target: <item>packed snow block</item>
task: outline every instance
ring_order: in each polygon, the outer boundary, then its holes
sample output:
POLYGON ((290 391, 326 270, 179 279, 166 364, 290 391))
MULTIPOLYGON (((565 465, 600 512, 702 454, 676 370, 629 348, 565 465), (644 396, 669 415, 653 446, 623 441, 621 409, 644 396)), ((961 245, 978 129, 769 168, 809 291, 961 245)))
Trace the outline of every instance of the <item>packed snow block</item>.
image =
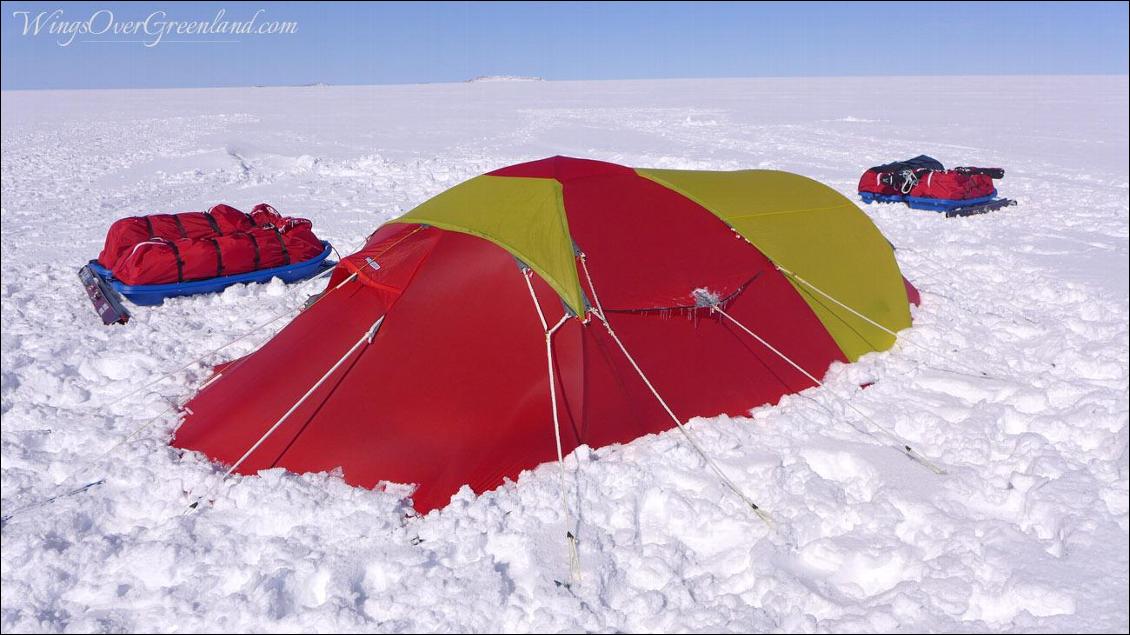
MULTIPOLYGON (((225 204, 218 204, 206 212, 188 212, 173 214, 157 214, 124 218, 114 222, 107 233, 104 248, 98 258, 98 262, 107 269, 112 269, 120 258, 137 244, 156 238, 172 240, 189 238, 193 239, 211 236, 219 236, 246 231, 257 225, 252 216, 225 204)), ((265 222, 271 221, 265 210, 260 213, 265 222)), ((255 209, 266 206, 277 216, 282 217, 269 206, 262 204, 255 209)))
POLYGON ((257 228, 224 236, 174 240, 155 238, 136 245, 128 254, 120 258, 112 270, 115 279, 131 286, 175 283, 233 275, 288 265, 308 260, 319 255, 324 248, 307 223, 292 223, 288 228, 257 228))

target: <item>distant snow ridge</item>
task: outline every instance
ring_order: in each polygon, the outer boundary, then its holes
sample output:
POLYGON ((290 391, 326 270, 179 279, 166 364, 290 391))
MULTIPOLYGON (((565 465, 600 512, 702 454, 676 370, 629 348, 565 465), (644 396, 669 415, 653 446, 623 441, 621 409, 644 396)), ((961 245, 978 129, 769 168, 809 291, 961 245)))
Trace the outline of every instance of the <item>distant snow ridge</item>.
POLYGON ((507 75, 485 75, 479 76, 466 81, 473 83, 482 82, 525 82, 544 81, 542 77, 507 75))

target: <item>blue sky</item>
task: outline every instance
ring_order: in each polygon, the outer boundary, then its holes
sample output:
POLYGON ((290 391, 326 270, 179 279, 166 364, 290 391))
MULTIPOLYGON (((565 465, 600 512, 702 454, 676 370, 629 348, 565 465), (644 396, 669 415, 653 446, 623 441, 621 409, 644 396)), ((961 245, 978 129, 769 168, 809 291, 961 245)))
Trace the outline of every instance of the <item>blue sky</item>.
POLYGON ((51 3, 3 2, 2 89, 155 87, 446 82, 493 74, 527 75, 559 80, 707 77, 983 74, 1128 74, 1128 3, 781 3, 777 4, 647 3, 565 4, 554 3, 314 4, 260 2, 188 3, 51 3), (157 46, 145 47, 152 35, 77 34, 69 46, 59 46, 60 35, 48 34, 48 16, 58 8, 56 23, 80 22, 97 15, 95 30, 107 27, 110 13, 119 27, 162 10, 149 24, 152 33, 163 20, 212 22, 221 9, 227 21, 246 21, 261 10, 256 24, 283 20, 297 24, 296 33, 267 35, 165 35, 157 46), (25 16, 31 21, 43 11, 41 35, 25 34, 25 16))

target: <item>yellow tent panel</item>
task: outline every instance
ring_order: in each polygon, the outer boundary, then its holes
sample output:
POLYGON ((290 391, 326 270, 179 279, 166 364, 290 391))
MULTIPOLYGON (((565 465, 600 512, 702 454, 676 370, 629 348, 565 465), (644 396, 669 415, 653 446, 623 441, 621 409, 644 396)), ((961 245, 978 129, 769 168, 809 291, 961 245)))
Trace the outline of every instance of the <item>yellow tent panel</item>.
MULTIPOLYGON (((637 169, 637 173, 678 192, 705 207, 735 229, 773 261, 863 315, 894 332, 911 326, 906 290, 891 247, 867 215, 836 191, 812 179, 786 172, 763 170, 748 170, 731 172, 637 169)), ((789 280, 807 302, 851 361, 868 352, 888 349, 896 338, 833 302, 791 276, 789 280)))
POLYGON ((584 315, 585 303, 578 277, 573 246, 564 209, 561 183, 553 179, 482 175, 460 184, 428 200, 392 222, 425 224, 448 230, 475 235, 495 243, 525 263, 536 272, 553 288, 576 315, 584 315))

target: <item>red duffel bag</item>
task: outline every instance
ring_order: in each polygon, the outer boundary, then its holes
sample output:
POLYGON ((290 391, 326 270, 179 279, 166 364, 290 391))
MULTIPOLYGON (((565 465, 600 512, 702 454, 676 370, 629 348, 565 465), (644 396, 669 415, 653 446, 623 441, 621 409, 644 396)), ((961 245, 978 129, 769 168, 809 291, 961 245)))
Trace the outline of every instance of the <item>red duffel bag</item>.
POLYGON ((139 243, 119 259, 112 271, 115 278, 128 285, 166 284, 231 275, 286 265, 311 259, 322 252, 322 244, 314 235, 307 222, 296 222, 288 231, 272 228, 256 228, 223 236, 173 240, 156 238, 139 243))
POLYGON ((901 193, 892 184, 883 182, 881 177, 888 172, 881 171, 879 167, 866 170, 861 177, 858 187, 858 192, 885 195, 896 195, 901 193))
POLYGON ((260 227, 264 227, 269 225, 280 226, 286 219, 271 205, 264 203, 260 203, 253 208, 249 215, 255 226, 260 227))
POLYGON ((953 200, 963 200, 983 197, 992 195, 994 191, 993 179, 985 174, 970 173, 948 170, 944 171, 931 171, 920 176, 918 181, 910 191, 908 196, 953 200))
POLYGON ((296 218, 289 218, 279 230, 284 237, 294 263, 310 259, 322 253, 323 249, 322 241, 313 233, 311 220, 296 218))
POLYGON ((99 263, 108 269, 113 269, 121 257, 137 244, 156 238, 172 240, 224 235, 249 230, 254 226, 251 216, 225 204, 218 204, 206 212, 189 212, 174 214, 158 214, 120 219, 112 224, 107 234, 104 248, 98 258, 99 263))

